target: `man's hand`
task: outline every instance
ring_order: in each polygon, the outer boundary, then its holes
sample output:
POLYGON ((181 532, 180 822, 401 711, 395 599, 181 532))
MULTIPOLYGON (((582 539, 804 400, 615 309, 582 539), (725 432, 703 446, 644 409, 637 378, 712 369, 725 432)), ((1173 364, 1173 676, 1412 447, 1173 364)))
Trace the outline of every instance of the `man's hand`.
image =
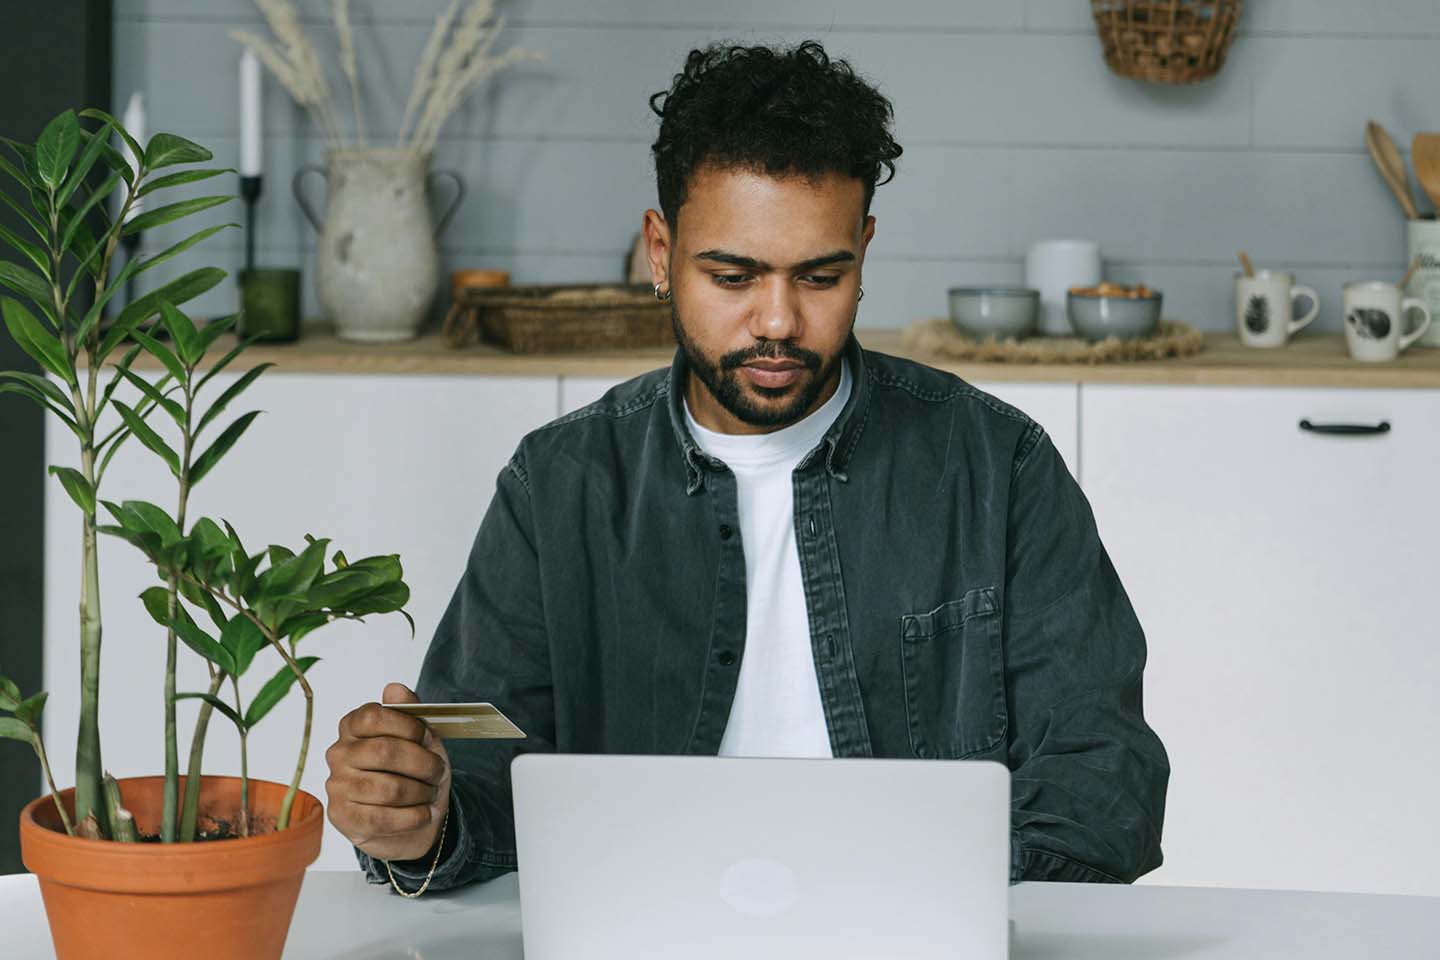
MULTIPOLYGON (((413 860, 425 856, 435 846, 448 806, 451 777, 450 760, 439 738, 420 720, 371 701, 345 715, 339 723, 339 739, 325 752, 330 775, 326 783, 329 820, 351 843, 372 857, 387 860, 413 860)), ((401 683, 389 683, 382 693, 382 703, 420 703, 416 694, 401 683)))

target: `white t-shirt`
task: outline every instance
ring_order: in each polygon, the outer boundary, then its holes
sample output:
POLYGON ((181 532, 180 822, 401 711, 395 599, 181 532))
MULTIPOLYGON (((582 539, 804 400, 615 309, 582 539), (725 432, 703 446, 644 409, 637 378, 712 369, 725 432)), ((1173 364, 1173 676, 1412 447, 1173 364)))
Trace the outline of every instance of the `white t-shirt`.
POLYGON ((819 442, 840 414, 850 394, 852 381, 847 362, 842 361, 841 382, 832 397, 809 417, 775 432, 756 435, 724 434, 699 426, 686 403, 686 422, 699 447, 731 468, 737 480, 739 526, 746 568, 747 627, 737 689, 719 751, 722 756, 781 757, 829 757, 833 756, 819 691, 794 528, 792 471, 819 442))

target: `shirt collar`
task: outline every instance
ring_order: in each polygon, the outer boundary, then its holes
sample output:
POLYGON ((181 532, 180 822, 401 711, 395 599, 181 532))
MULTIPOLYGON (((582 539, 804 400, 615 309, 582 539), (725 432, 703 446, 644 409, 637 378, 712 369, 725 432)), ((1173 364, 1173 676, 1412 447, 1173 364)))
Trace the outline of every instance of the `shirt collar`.
MULTIPOLYGON (((843 351, 850 364, 853 382, 850 396, 840 414, 824 435, 820 444, 797 466, 797 470, 806 469, 820 452, 824 452, 827 472, 842 483, 848 480, 847 467, 865 423, 871 396, 871 390, 864 359, 865 352, 852 332, 843 351)), ((683 349, 677 347, 670 369, 668 405, 672 430, 685 465, 687 494, 694 494, 703 486, 707 471, 726 469, 724 464, 701 449, 686 424, 684 402, 688 371, 683 349)))

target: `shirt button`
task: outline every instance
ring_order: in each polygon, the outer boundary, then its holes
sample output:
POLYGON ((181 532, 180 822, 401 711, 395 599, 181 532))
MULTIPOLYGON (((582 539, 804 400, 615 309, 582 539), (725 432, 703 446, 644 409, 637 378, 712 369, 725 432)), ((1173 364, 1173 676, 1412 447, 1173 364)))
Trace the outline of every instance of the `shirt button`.
POLYGON ((726 650, 718 653, 716 659, 719 664, 727 667, 733 665, 736 661, 736 657, 733 652, 726 650))
POLYGON ((733 534, 733 529, 730 525, 722 523, 719 527, 719 535, 722 540, 729 540, 733 534))

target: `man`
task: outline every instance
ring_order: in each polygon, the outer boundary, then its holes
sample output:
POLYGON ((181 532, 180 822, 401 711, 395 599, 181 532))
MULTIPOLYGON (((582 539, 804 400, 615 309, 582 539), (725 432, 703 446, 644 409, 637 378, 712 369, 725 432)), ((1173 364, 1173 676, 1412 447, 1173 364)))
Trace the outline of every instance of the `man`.
MULTIPOLYGON (((426 655, 416 689, 424 701, 493 701, 530 735, 520 746, 480 741, 438 742, 418 721, 371 702, 347 715, 329 752, 329 814, 373 879, 409 892, 484 880, 516 868, 509 763, 516 751, 997 759, 1012 769, 1012 879, 1129 882, 1157 866, 1169 759, 1142 715, 1143 632, 1099 538, 1088 503, 1045 432, 1026 415, 945 372, 862 349, 852 334, 874 219, 868 211, 881 166, 894 173, 890 103, 812 41, 785 52, 760 47, 695 50, 664 96, 654 146, 661 211, 647 210, 642 225, 657 297, 670 301, 678 348, 673 365, 619 385, 594 404, 528 434, 501 475, 463 575, 426 655)), ((413 703, 417 694, 392 682, 381 699, 413 703)))

